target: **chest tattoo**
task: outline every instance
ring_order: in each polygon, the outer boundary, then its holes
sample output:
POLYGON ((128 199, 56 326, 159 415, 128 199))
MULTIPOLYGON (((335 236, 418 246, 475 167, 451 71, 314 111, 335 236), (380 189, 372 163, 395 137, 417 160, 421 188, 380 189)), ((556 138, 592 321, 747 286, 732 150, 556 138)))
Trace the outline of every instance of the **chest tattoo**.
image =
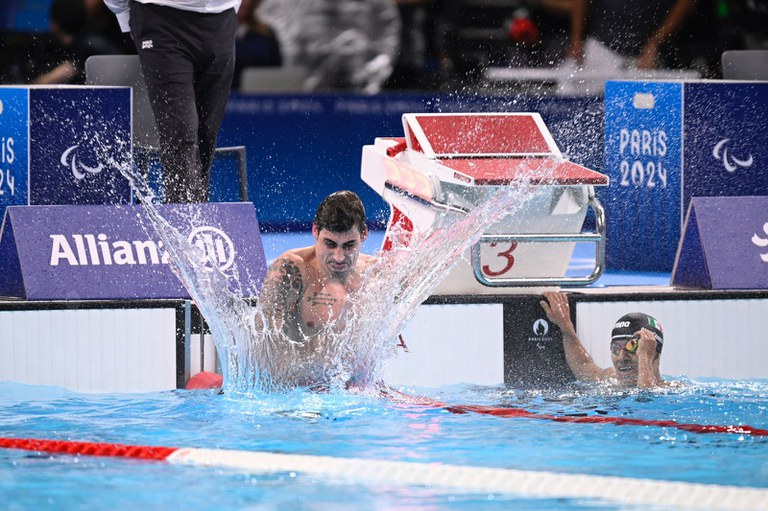
POLYGON ((322 292, 314 292, 306 297, 306 301, 312 306, 333 306, 337 302, 337 298, 328 293, 322 292))

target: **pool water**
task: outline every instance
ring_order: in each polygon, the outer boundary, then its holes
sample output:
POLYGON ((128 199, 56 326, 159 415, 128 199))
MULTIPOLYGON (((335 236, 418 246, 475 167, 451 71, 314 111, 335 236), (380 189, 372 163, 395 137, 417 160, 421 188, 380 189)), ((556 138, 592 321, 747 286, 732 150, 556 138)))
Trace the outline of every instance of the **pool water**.
MULTIPOLYGON (((39 387, 4 382, 0 384, 0 437, 52 439, 142 445, 225 449, 460 465, 768 488, 768 438, 734 434, 697 434, 666 427, 562 423, 526 418, 504 418, 475 414, 455 414, 444 409, 395 403, 380 397, 343 392, 319 393, 302 390, 257 396, 219 394, 214 391, 180 391, 135 395, 84 395, 52 387, 39 387)), ((351 481, 289 472, 268 475, 243 473, 236 470, 114 458, 47 454, 6 449, 0 451, 0 508, 14 510, 37 509, 218 509, 321 510, 332 509, 650 509, 622 504, 620 494, 611 502, 553 496, 539 499, 498 493, 470 492, 359 480, 351 481)), ((463 385, 436 389, 402 389, 405 393, 423 395, 451 404, 472 404, 523 408, 530 411, 560 415, 595 415, 706 424, 746 424, 760 428, 768 428, 768 382, 688 381, 682 388, 655 393, 586 386, 543 392, 463 385)))

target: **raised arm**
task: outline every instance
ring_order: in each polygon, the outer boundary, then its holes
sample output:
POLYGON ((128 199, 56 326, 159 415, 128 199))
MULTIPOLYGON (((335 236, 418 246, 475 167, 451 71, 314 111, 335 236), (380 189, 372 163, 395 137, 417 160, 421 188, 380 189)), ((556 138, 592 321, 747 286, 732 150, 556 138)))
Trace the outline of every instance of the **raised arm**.
POLYGON ((640 337, 637 351, 638 361, 637 386, 640 388, 651 388, 659 386, 664 383, 659 372, 659 357, 656 351, 656 341, 653 333, 644 328, 634 334, 640 337))
POLYGON ((267 272, 259 297, 259 312, 256 317, 256 326, 261 330, 266 328, 274 332, 280 331, 291 340, 299 342, 302 338, 298 326, 299 315, 298 304, 304 292, 304 261, 298 256, 287 253, 276 259, 267 272))
POLYGON ((560 328, 563 336, 563 345, 567 364, 576 378, 582 381, 598 381, 608 376, 608 371, 597 366, 590 355, 586 350, 577 335, 570 314, 570 309, 567 295, 561 292, 544 292, 545 299, 540 302, 549 320, 560 328))

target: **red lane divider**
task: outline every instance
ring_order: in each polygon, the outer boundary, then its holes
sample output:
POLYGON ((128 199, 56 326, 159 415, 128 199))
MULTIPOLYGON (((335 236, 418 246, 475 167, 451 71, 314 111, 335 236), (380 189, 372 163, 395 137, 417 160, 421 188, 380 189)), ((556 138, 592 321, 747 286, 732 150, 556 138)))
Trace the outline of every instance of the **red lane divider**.
POLYGON ((565 423, 610 424, 625 426, 645 426, 668 427, 695 433, 720 433, 739 434, 755 436, 768 436, 768 429, 762 429, 747 425, 709 425, 678 423, 672 420, 657 420, 604 416, 563 416, 535 413, 521 408, 507 407, 496 407, 481 405, 449 405, 427 397, 410 395, 390 388, 380 390, 381 396, 399 404, 413 405, 441 409, 457 414, 473 413, 504 418, 527 418, 565 423))
MULTIPOLYGON (((410 395, 389 387, 383 387, 379 389, 380 395, 396 403, 429 407, 444 409, 453 413, 475 413, 505 418, 514 418, 521 417, 567 423, 608 423, 617 425, 669 427, 695 433, 718 433, 741 434, 755 436, 768 436, 768 430, 746 425, 707 425, 678 423, 672 420, 649 420, 621 417, 599 416, 559 416, 548 414, 539 414, 519 408, 507 408, 476 405, 450 405, 422 396, 410 395)), ((189 386, 186 388, 212 388, 208 386, 189 386)), ((206 376, 206 383, 210 384, 210 377, 206 376)), ((218 383, 214 380, 213 385, 218 383)))
POLYGON ((118 457, 158 460, 164 460, 179 448, 163 447, 137 446, 117 444, 71 441, 23 438, 0 438, 0 448, 18 449, 30 451, 38 451, 43 452, 118 457))
POLYGON ((444 405, 440 407, 454 413, 475 413, 506 418, 521 417, 567 423, 593 423, 638 426, 648 426, 669 427, 695 433, 723 433, 740 434, 756 436, 768 436, 768 429, 762 429, 747 425, 706 425, 679 423, 673 420, 655 420, 605 416, 563 416, 535 413, 519 408, 503 408, 473 405, 458 405, 448 406, 444 405))
MULTIPOLYGON (((561 416, 535 413, 519 408, 502 408, 479 405, 447 405, 429 398, 407 395, 393 389, 389 389, 381 395, 400 404, 415 405, 443 409, 452 413, 461 414, 474 413, 504 418, 527 418, 568 423, 606 423, 619 425, 670 427, 695 433, 725 433, 758 436, 768 436, 768 430, 745 425, 707 425, 679 423, 671 420, 648 420, 618 417, 598 416, 561 416)), ((17 449, 30 451, 79 455, 118 457, 162 461, 181 448, 156 446, 141 446, 118 444, 40 439, 0 437, 0 448, 17 449)))

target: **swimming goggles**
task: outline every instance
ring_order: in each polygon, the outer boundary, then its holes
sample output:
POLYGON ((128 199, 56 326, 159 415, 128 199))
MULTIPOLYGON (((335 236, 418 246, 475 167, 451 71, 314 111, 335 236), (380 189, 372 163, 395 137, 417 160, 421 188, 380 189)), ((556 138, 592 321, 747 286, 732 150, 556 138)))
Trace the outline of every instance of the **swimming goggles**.
POLYGON ((622 341, 612 341, 610 347, 612 354, 619 354, 623 349, 630 353, 634 353, 637 351, 639 344, 639 336, 634 336, 626 342, 622 341))

